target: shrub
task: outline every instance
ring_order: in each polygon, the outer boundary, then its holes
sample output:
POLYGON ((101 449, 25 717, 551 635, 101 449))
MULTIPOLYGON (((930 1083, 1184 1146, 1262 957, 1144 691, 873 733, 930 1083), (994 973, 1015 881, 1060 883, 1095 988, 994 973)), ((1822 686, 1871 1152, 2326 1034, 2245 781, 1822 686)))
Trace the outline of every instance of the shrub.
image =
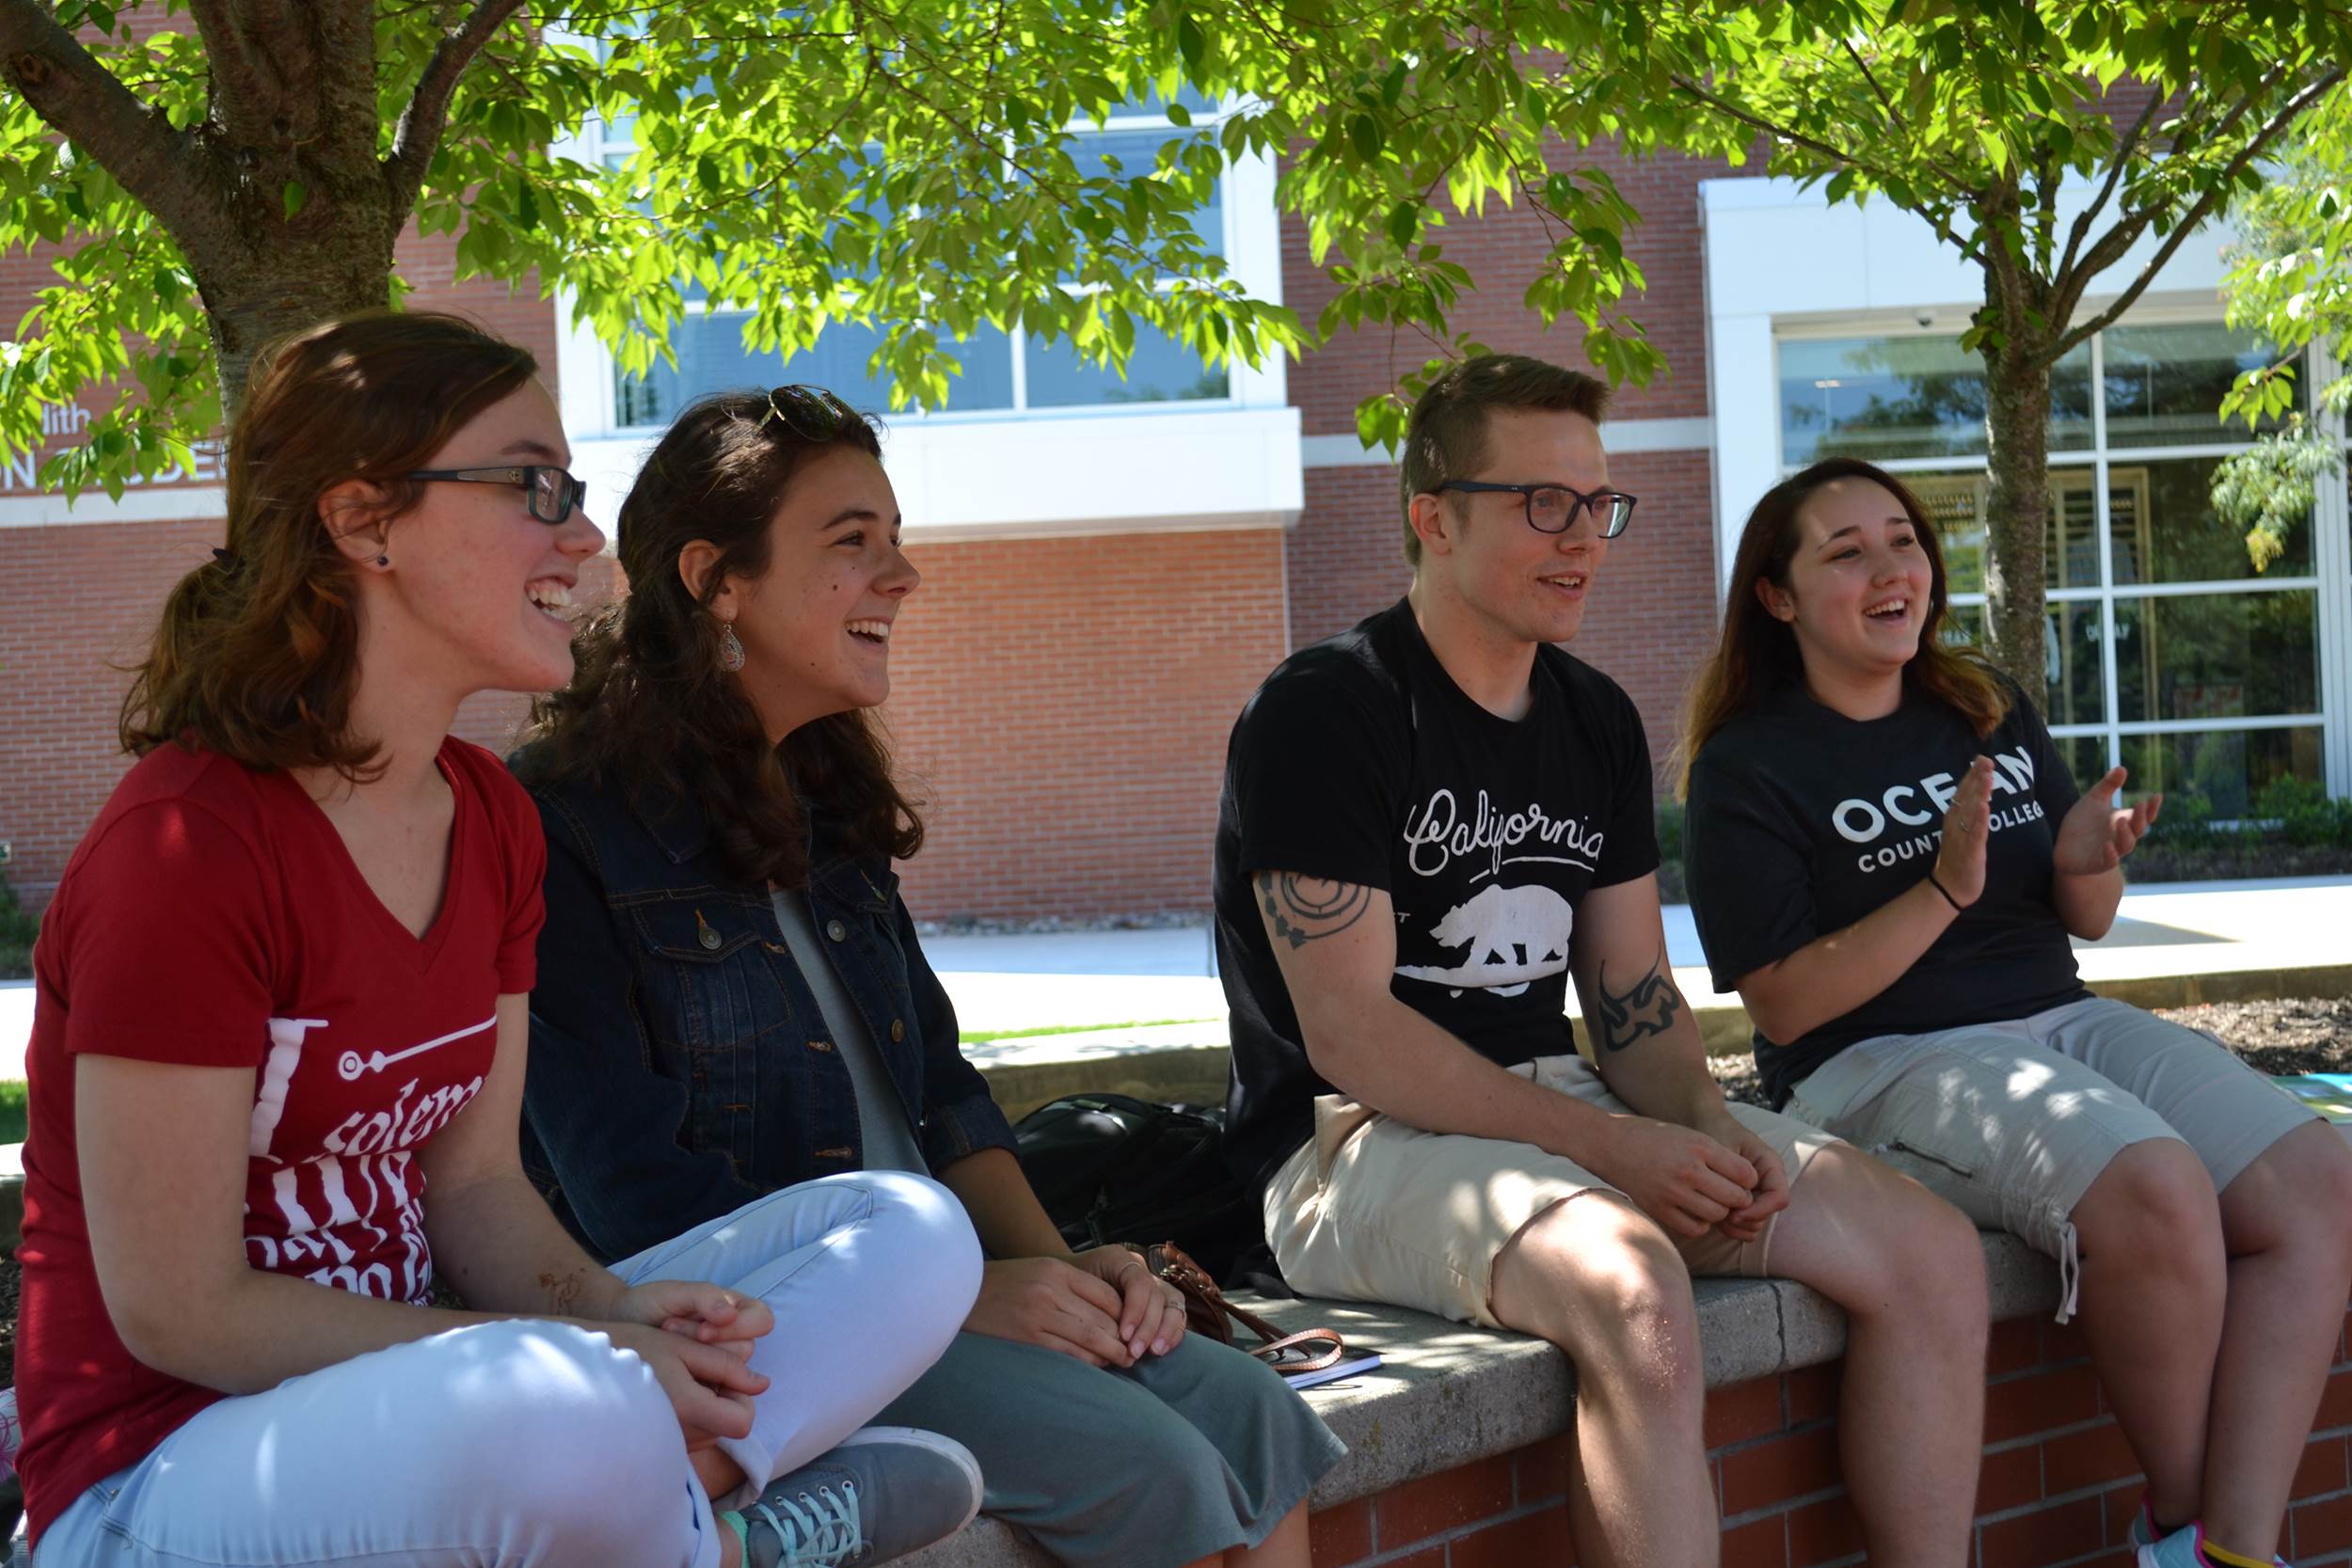
POLYGON ((1656 831, 1660 854, 1664 861, 1679 863, 1683 854, 1684 807, 1680 802, 1666 799, 1656 805, 1656 831))
POLYGON ((22 979, 31 976, 31 953, 39 924, 39 917, 24 911, 13 889, 4 877, 0 877, 0 979, 22 979))
POLYGON ((2287 775, 2274 781, 2264 788, 2256 800, 2255 814, 2267 822, 2277 822, 2277 831, 2288 844, 2305 847, 2352 847, 2352 800, 2330 798, 2317 782, 2287 775))

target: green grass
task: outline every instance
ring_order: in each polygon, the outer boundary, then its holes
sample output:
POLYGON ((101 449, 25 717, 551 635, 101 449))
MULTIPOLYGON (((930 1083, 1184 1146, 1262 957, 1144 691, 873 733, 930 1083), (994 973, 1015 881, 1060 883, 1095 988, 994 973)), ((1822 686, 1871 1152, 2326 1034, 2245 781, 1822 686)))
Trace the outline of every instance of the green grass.
POLYGON ((22 1081, 0 1081, 0 1144, 23 1143, 25 1139, 27 1124, 27 1085, 22 1081))
POLYGON ((1210 1022, 1204 1019, 1162 1019, 1147 1021, 1135 1021, 1045 1026, 992 1032, 963 1032, 961 1041, 965 1044, 988 1043, 1000 1040, 1127 1029, 1133 1029, 1210 1022))

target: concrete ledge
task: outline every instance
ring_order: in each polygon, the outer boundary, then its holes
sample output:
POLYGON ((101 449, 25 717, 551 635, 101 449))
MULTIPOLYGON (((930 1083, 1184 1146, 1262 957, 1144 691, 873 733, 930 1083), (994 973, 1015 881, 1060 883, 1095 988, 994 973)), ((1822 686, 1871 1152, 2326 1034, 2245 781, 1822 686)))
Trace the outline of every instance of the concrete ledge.
POLYGON ((2338 998, 2352 995, 2352 963, 2211 971, 2188 974, 2094 980, 2085 982, 2095 994, 2144 1008, 2171 1008, 2220 1002, 2283 999, 2288 997, 2338 998))
MULTIPOLYGON (((1017 1038, 967 1046, 964 1053, 979 1067, 1008 1115, 1016 1118, 1048 1101, 1068 1094, 1113 1091, 1167 1102, 1222 1103, 1228 1079, 1229 1034, 1223 1020, 1199 1023, 1017 1038)), ((2086 983, 2093 993, 2153 1010, 2209 1003, 2300 997, 2331 998, 2352 995, 2352 963, 2102 979, 2086 983)), ((1752 1023, 1743 1006, 1704 1004, 1692 1010, 1709 1055, 1744 1055, 1752 1049, 1752 1023)))
MULTIPOLYGON (((1309 1390, 1303 1395, 1351 1450, 1312 1494, 1311 1507, 1318 1512, 1568 1432, 1573 1419, 1574 1376, 1565 1356, 1543 1340, 1460 1324, 1393 1307, 1311 1301, 1269 1302, 1244 1296, 1245 1302, 1289 1331, 1324 1323, 1347 1336, 1351 1347, 1381 1353, 1385 1365, 1354 1380, 1309 1390)), ((1844 1314, 1818 1293, 1787 1281, 1704 1280, 1695 1287, 1706 1384, 1712 1389, 1835 1360, 1845 1351, 1844 1314)), ((1992 1315, 1995 1322, 2053 1312, 2059 1297, 2056 1266, 2007 1233, 1983 1233, 1992 1315)), ((1002 1523, 982 1518, 958 1536, 907 1560, 912 1568, 1051 1568, 1050 1560, 1002 1523)))

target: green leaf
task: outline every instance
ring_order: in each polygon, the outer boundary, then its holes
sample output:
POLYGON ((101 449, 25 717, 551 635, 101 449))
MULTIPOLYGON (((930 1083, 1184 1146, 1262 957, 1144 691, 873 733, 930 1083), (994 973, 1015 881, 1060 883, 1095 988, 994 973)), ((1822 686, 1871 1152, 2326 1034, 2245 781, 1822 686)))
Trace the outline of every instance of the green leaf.
POLYGON ((309 192, 303 182, 296 180, 289 180, 282 186, 281 197, 285 220, 290 222, 305 208, 309 192))
POLYGON ((1391 241, 1400 247, 1411 245, 1419 230, 1422 206, 1416 198, 1397 201, 1387 217, 1386 231, 1391 241))

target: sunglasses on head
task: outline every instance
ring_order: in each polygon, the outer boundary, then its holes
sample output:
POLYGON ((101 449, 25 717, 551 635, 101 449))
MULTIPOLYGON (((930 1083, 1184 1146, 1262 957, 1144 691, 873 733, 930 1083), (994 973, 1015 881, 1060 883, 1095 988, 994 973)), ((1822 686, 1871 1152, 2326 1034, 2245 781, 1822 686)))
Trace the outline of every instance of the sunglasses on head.
POLYGON ((762 423, 773 417, 804 440, 830 441, 850 424, 860 422, 861 417, 842 400, 825 388, 801 384, 773 387, 768 393, 769 412, 762 416, 762 423))

